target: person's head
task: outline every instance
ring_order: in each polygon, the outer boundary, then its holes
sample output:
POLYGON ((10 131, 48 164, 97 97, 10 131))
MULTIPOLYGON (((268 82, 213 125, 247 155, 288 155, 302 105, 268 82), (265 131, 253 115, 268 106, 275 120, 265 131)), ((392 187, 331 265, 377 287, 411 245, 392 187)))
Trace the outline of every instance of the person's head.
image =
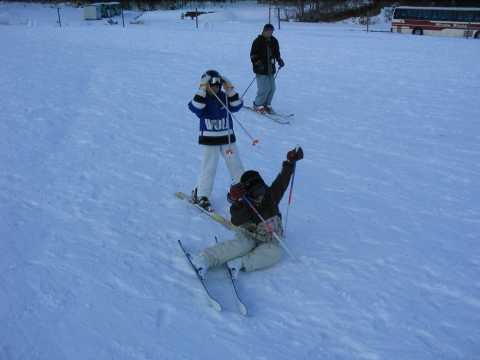
POLYGON ((210 92, 211 91, 218 94, 221 88, 223 81, 223 80, 220 74, 215 70, 208 70, 202 77, 206 75, 210 76, 209 77, 208 84, 210 92))
POLYGON ((274 26, 271 24, 265 24, 263 28, 262 35, 267 38, 271 38, 274 30, 274 26))
POLYGON ((257 205, 262 202, 266 192, 267 187, 264 181, 258 172, 253 170, 245 171, 241 177, 240 182, 245 188, 247 197, 253 201, 257 205))

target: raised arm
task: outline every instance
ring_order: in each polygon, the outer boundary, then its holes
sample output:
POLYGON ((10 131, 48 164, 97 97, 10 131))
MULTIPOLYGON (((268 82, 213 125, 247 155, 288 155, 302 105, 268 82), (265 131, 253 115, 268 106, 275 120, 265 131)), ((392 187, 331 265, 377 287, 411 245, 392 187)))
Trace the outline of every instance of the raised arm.
POLYGON ((243 102, 240 98, 234 87, 232 83, 227 77, 223 76, 222 75, 223 83, 223 87, 228 98, 229 111, 233 112, 237 112, 241 109, 243 105, 243 102))
POLYGON ((287 156, 287 160, 283 162, 281 171, 273 182, 270 188, 271 197, 273 202, 277 205, 279 204, 284 194, 288 187, 291 177, 293 173, 296 161, 303 159, 303 151, 301 147, 297 148, 299 149, 294 149, 288 152, 287 156))
POLYGON ((194 96, 193 100, 190 101, 188 105, 189 109, 199 117, 202 117, 206 106, 206 90, 208 86, 208 81, 210 80, 210 76, 206 73, 201 79, 200 85, 198 90, 194 96))

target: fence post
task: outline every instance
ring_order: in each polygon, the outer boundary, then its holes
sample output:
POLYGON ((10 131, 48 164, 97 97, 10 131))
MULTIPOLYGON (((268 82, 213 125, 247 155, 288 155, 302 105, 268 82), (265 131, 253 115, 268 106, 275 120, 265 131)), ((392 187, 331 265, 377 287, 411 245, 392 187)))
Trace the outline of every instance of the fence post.
POLYGON ((62 27, 61 18, 60 12, 60 8, 58 6, 57 8, 57 13, 59 26, 62 27))
POLYGON ((281 27, 280 21, 281 23, 280 16, 280 7, 277 8, 278 24, 278 28, 280 31, 281 27))
POLYGON ((121 9, 122 22, 124 29, 125 27, 124 14, 123 9, 124 8, 121 9))
POLYGON ((369 12, 367 9, 367 32, 369 32, 369 25, 370 19, 369 12))
POLYGON ((196 21, 196 27, 198 30, 198 8, 195 9, 196 13, 195 15, 196 21))

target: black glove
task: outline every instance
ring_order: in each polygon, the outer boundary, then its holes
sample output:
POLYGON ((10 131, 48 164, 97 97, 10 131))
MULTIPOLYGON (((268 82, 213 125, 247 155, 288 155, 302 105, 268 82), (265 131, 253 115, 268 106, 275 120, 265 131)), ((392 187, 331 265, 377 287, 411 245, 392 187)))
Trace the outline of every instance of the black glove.
POLYGON ((303 151, 301 147, 300 147, 290 150, 287 154, 287 160, 293 163, 299 160, 303 159, 304 156, 303 151))
POLYGON ((229 192, 227 196, 227 200, 231 203, 240 201, 246 194, 246 190, 243 184, 239 183, 232 185, 229 192))
POLYGON ((284 59, 279 58, 277 61, 280 68, 284 67, 285 65, 284 61, 282 60, 284 59))

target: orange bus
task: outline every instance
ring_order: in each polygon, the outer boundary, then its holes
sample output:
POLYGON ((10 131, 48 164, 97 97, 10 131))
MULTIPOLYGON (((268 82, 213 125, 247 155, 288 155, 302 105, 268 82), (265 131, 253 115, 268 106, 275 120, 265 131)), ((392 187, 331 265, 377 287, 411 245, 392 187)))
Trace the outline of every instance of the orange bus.
POLYGON ((395 8, 392 19, 391 31, 394 32, 418 35, 436 35, 456 37, 472 37, 480 40, 480 8, 440 7, 421 7, 401 6, 395 8))

